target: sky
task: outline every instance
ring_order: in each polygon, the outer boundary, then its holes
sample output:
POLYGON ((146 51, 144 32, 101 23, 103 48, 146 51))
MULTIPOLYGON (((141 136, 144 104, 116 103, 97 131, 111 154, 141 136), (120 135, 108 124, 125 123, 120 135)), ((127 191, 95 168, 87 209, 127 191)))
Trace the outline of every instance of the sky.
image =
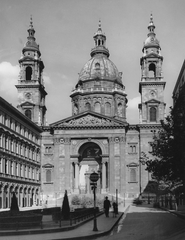
POLYGON ((90 58, 90 52, 94 45, 93 35, 97 31, 99 19, 101 20, 102 30, 106 36, 106 46, 109 50, 110 54, 110 59, 117 67, 119 72, 123 72, 122 80, 124 85, 128 100, 127 115, 127 121, 131 124, 135 124, 139 122, 138 104, 140 102, 139 83, 141 80, 141 74, 140 59, 142 56, 143 43, 147 38, 150 15, 152 12, 156 36, 160 43, 162 56, 164 57, 163 64, 163 75, 166 86, 165 90, 166 114, 169 112, 169 107, 173 105, 172 97, 172 93, 185 57, 185 0, 179 0, 83 0, 0 0, 0 96, 16 107, 18 95, 17 90, 15 86, 18 82, 19 68, 19 60, 21 56, 21 52, 27 40, 28 33, 27 30, 30 24, 30 16, 32 16, 36 40, 40 47, 42 61, 44 62, 45 67, 44 72, 45 90, 47 91, 46 102, 47 111, 46 115, 48 124, 52 123, 71 116, 72 114, 72 107, 70 95, 75 86, 78 81, 78 74, 86 63, 90 58))

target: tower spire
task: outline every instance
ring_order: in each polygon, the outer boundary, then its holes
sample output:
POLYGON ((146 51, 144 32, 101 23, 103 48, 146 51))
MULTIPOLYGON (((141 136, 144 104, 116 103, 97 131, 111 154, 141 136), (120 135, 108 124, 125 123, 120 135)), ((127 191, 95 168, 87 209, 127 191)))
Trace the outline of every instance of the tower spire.
POLYGON ((33 25, 32 14, 30 17, 30 24, 28 30, 28 34, 29 34, 27 38, 27 39, 31 41, 31 40, 34 41, 35 41, 35 36, 34 38, 35 31, 33 25))
POLYGON ((45 125, 46 110, 45 102, 45 98, 47 94, 45 90, 43 79, 43 74, 44 64, 40 58, 41 54, 39 49, 39 45, 36 43, 34 35, 35 33, 35 29, 34 31, 32 16, 30 18, 30 22, 28 30, 28 36, 25 45, 22 50, 22 55, 19 61, 20 67, 20 72, 18 82, 16 86, 19 96, 18 109, 24 114, 28 117, 34 122, 39 125, 45 125))
POLYGON ((148 29, 149 31, 148 35, 149 37, 151 33, 155 35, 154 31, 155 27, 153 20, 153 16, 151 12, 150 19, 150 21, 148 27, 148 29))
POLYGON ((154 32, 155 26, 153 20, 153 16, 151 13, 150 17, 150 21, 148 27, 149 32, 147 35, 147 39, 145 40, 142 52, 144 53, 140 60, 141 70, 141 81, 139 84, 139 91, 141 95, 141 104, 139 104, 140 118, 140 123, 160 123, 160 121, 164 119, 165 107, 164 98, 164 94, 165 82, 163 81, 162 70, 163 58, 160 51, 161 50, 159 42, 156 37, 156 35, 154 32))

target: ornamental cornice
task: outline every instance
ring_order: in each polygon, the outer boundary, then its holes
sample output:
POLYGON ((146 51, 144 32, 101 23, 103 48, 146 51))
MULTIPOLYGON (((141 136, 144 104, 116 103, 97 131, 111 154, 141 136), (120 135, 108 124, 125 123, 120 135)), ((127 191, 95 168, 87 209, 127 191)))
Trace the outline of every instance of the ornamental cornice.
POLYGON ((122 129, 126 126, 102 126, 104 125, 100 126, 87 126, 83 125, 85 126, 59 126, 53 127, 54 129, 59 130, 68 130, 72 129, 76 130, 87 129, 93 129, 91 130, 98 129, 122 129))
POLYGON ((137 127, 139 129, 160 129, 161 128, 161 124, 138 124, 137 127))
POLYGON ((107 118, 93 116, 89 114, 88 115, 80 117, 81 118, 72 119, 68 121, 64 122, 61 123, 55 126, 52 126, 56 129, 57 128, 93 128, 107 128, 118 127, 123 128, 124 126, 124 124, 121 124, 111 119, 107 119, 107 118))

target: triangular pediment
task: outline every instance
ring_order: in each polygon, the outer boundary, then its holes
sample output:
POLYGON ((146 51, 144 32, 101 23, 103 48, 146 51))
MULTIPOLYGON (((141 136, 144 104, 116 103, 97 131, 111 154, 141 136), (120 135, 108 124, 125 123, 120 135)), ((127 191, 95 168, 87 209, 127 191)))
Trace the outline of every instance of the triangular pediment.
POLYGON ((23 103, 19 106, 34 106, 36 105, 28 101, 27 101, 23 103))
POLYGON ((41 167, 46 168, 53 168, 55 166, 49 163, 47 163, 45 164, 41 167))
POLYGON ((54 123, 50 125, 51 127, 56 128, 72 128, 77 127, 81 128, 98 127, 123 127, 127 125, 128 124, 124 122, 104 115, 89 111, 87 111, 62 120, 54 123))
POLYGON ((146 100, 145 104, 150 103, 155 103, 159 104, 161 102, 155 99, 151 99, 147 101, 146 100))

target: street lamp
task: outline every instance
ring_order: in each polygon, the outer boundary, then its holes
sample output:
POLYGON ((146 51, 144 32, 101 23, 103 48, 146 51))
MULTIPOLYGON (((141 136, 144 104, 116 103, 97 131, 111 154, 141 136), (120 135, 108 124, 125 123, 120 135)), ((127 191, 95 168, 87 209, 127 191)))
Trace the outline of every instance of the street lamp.
POLYGON ((93 227, 93 231, 98 231, 97 226, 96 211, 96 194, 97 182, 99 178, 99 174, 94 172, 95 173, 90 174, 90 180, 94 183, 91 183, 93 189, 94 197, 94 219, 93 224, 94 222, 93 227))

